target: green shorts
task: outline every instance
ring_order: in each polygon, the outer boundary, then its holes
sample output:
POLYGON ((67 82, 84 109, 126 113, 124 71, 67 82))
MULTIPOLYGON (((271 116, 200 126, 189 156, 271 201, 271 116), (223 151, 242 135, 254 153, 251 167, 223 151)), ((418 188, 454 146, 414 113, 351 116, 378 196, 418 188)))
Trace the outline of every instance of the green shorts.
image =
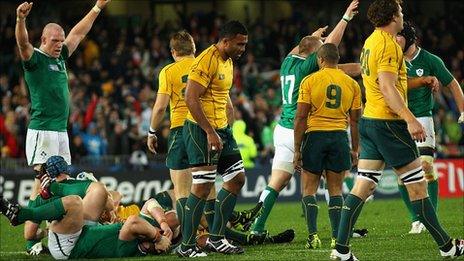
POLYGON ((359 123, 360 141, 361 152, 360 153, 360 159, 381 160, 391 167, 396 168, 406 165, 413 161, 419 157, 419 152, 414 141, 408 131, 406 122, 402 120, 381 120, 362 118, 359 123))
POLYGON ((222 151, 208 151, 208 146, 206 133, 201 128, 199 125, 188 120, 186 120, 183 129, 183 136, 190 166, 218 165, 221 158, 233 155, 237 155, 241 158, 238 146, 232 134, 232 129, 228 127, 221 129, 215 129, 221 139, 223 144, 223 148, 222 151))
POLYGON ((69 257, 70 259, 83 258, 102 258, 125 257, 144 256, 138 249, 138 240, 126 241, 119 239, 119 233, 123 225, 121 222, 109 225, 84 226, 78 240, 69 257))
POLYGON ((187 154, 183 137, 182 133, 183 127, 181 126, 171 129, 168 139, 168 150, 166 160, 166 165, 169 169, 176 170, 181 170, 189 168, 187 154))
POLYGON ((342 172, 351 169, 351 157, 349 143, 347 133, 346 131, 312 131, 304 135, 304 143, 302 149, 302 155, 303 169, 315 174, 322 174, 323 170, 327 170, 335 172, 342 172))

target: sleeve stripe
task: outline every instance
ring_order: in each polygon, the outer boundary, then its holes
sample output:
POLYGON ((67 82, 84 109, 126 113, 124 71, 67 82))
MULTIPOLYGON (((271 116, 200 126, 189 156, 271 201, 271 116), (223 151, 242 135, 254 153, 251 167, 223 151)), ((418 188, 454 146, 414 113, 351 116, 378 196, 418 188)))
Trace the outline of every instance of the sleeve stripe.
POLYGON ((386 39, 384 33, 382 32, 381 34, 383 38, 384 42, 383 43, 383 48, 381 58, 380 60, 383 60, 384 55, 386 48, 386 39))

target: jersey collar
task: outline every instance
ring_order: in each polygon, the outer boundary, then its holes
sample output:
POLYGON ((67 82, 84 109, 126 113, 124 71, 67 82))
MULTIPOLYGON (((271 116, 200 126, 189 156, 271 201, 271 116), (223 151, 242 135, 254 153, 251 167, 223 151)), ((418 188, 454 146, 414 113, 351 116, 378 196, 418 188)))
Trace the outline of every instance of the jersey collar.
POLYGON ((34 50, 37 51, 42 54, 50 58, 54 58, 52 57, 43 51, 38 48, 35 48, 34 46, 34 50))
POLYGON ((416 59, 419 55, 420 51, 421 53, 421 48, 419 47, 417 47, 418 51, 417 52, 414 56, 414 57, 411 58, 410 61, 411 62, 416 59))
POLYGON ((292 54, 291 57, 300 59, 305 60, 305 58, 296 54, 292 54))

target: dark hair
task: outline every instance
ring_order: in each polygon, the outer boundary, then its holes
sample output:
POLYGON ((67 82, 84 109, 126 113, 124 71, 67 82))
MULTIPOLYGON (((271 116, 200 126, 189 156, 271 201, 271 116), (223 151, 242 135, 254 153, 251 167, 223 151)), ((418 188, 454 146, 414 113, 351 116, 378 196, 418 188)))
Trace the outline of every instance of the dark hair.
POLYGON ((405 38, 405 46, 404 51, 406 51, 412 44, 416 43, 417 37, 416 30, 414 26, 411 21, 405 21, 403 25, 403 29, 401 32, 397 33, 405 38))
POLYGON ((385 26, 389 24, 393 21, 393 16, 397 16, 399 11, 399 7, 402 1, 400 0, 376 0, 369 6, 367 16, 371 23, 376 27, 381 27, 385 26))
POLYGON ((323 59, 327 62, 331 64, 338 64, 338 62, 340 58, 338 49, 336 45, 332 43, 328 43, 324 44, 319 48, 317 52, 317 56, 323 59))
POLYGON ((182 56, 191 55, 195 53, 195 46, 194 41, 192 37, 187 31, 183 30, 178 32, 177 32, 172 35, 170 41, 170 48, 176 51, 179 56, 182 56))
POLYGON ((248 32, 246 27, 240 22, 236 20, 233 20, 226 23, 220 28, 219 35, 219 39, 234 37, 238 34, 244 35, 248 35, 248 32))

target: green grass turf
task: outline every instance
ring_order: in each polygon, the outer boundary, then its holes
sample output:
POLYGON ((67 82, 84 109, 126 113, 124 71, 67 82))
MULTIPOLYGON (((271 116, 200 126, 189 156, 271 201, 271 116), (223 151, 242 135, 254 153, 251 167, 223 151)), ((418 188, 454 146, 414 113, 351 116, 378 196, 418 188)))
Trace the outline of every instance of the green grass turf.
MULTIPOLYGON (((356 225, 357 228, 369 228, 368 238, 355 239, 351 241, 353 251, 360 260, 441 260, 437 247, 431 236, 426 232, 419 235, 408 235, 410 225, 405 207, 400 200, 375 200, 366 204, 356 225)), ((246 247, 245 254, 238 256, 226 256, 218 254, 212 254, 200 260, 329 260, 330 226, 325 202, 319 202, 320 207, 318 221, 319 235, 322 241, 322 249, 316 250, 308 250, 304 249, 307 232, 304 219, 301 215, 301 207, 299 203, 278 203, 271 214, 268 224, 268 228, 272 234, 291 228, 295 229, 297 238, 290 244, 269 245, 246 247)), ((20 253, 24 248, 23 231, 21 226, 14 228, 10 226, 5 218, 0 217, 0 260, 34 259, 39 260, 51 260, 48 256, 32 257, 20 253)), ((452 237, 464 237, 464 200, 460 199, 453 199, 441 200, 439 204, 439 218, 442 224, 452 237)), ((177 256, 171 255, 146 257, 141 259, 154 260, 176 260, 177 256)), ((239 205, 238 209, 247 208, 251 205, 239 205)))

